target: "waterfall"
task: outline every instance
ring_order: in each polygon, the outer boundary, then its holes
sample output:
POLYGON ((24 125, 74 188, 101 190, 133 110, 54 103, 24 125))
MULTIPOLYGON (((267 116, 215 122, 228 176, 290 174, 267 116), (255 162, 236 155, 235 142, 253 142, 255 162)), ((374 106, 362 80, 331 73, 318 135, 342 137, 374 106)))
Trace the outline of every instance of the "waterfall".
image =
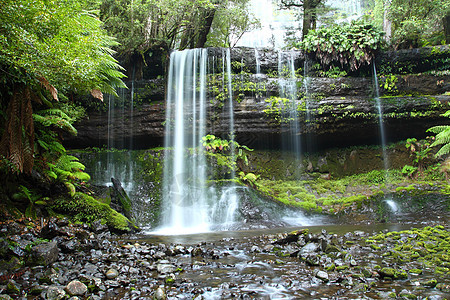
POLYGON ((205 156, 201 150, 201 139, 205 134, 206 118, 205 114, 206 96, 206 74, 207 52, 204 48, 182 51, 173 51, 170 57, 170 61, 166 107, 165 162, 164 166, 163 183, 162 233, 183 233, 179 230, 187 232, 209 231, 207 208, 205 161, 205 156))
MULTIPOLYGON (((228 47, 226 50, 226 76, 227 80, 228 98, 228 106, 229 122, 229 126, 230 140, 234 141, 235 139, 234 124, 234 117, 233 94, 232 86, 231 63, 231 57, 230 50, 228 47)), ((231 155, 230 153, 233 162, 235 159, 235 147, 234 143, 231 143, 231 155)), ((235 176, 235 175, 233 170, 231 176, 233 180, 235 176)))
MULTIPOLYGON (((301 148, 300 125, 298 115, 297 86, 297 82, 295 73, 294 58, 293 52, 286 52, 278 51, 278 72, 279 96, 282 98, 287 99, 286 103, 282 105, 284 129, 284 138, 283 142, 285 146, 286 150, 290 151, 295 156, 296 164, 299 166, 295 169, 300 170, 301 159, 302 157, 301 148)), ((296 177, 298 178, 300 174, 297 172, 296 177)))
POLYGON ((305 127, 311 130, 305 130, 306 134, 306 148, 307 152, 314 152, 315 148, 315 142, 313 141, 312 130, 312 126, 313 118, 311 106, 312 102, 310 90, 311 82, 312 79, 309 75, 309 64, 308 59, 309 58, 305 57, 304 66, 304 75, 302 84, 303 84, 305 94, 304 98, 306 113, 305 127))
POLYGON ((257 78, 261 77, 261 65, 258 49, 256 48, 254 48, 255 58, 256 70, 256 74, 255 74, 257 78))
POLYGON ((379 87, 376 68, 375 62, 374 61, 373 66, 374 88, 376 105, 377 107, 378 117, 380 136, 380 140, 382 149, 383 159, 384 171, 385 169, 386 173, 389 168, 389 163, 387 155, 386 146, 386 137, 383 118, 383 109, 380 98, 379 87))
POLYGON ((255 67, 256 87, 255 98, 258 99, 261 97, 260 90, 262 86, 261 85, 261 80, 262 76, 261 69, 261 63, 258 50, 257 48, 254 48, 255 58, 255 67))
MULTIPOLYGON (((220 188, 208 184, 206 155, 202 145, 202 139, 207 133, 207 106, 208 100, 206 96, 208 55, 206 49, 192 49, 181 51, 175 51, 171 53, 167 88, 166 111, 165 156, 164 164, 161 226, 154 232, 161 234, 183 234, 205 232, 212 230, 225 230, 233 221, 239 203, 235 191, 234 185, 220 188)), ((228 92, 228 102, 224 108, 226 115, 229 115, 229 127, 230 139, 234 140, 234 122, 230 49, 223 53, 223 83, 228 92)), ((232 143, 230 156, 234 157, 234 147, 232 143)), ((234 171, 230 176, 234 179, 234 171)))
MULTIPOLYGON (((131 196, 134 191, 134 177, 135 161, 131 157, 130 148, 128 151, 116 149, 123 149, 127 145, 125 139, 118 139, 115 133, 119 129, 130 131, 130 137, 129 146, 132 146, 133 114, 132 107, 129 115, 126 114, 125 109, 126 104, 129 95, 127 94, 130 90, 125 88, 118 89, 118 96, 108 95, 108 120, 106 161, 102 160, 98 161, 97 166, 94 172, 95 184, 112 186, 111 178, 118 179, 127 193, 131 196), (129 159, 123 160, 127 163, 118 163, 116 162, 123 159, 124 151, 129 159), (129 125, 125 122, 128 116, 129 117, 131 121, 129 125)), ((133 99, 134 85, 134 81, 131 81, 131 99, 133 99)))

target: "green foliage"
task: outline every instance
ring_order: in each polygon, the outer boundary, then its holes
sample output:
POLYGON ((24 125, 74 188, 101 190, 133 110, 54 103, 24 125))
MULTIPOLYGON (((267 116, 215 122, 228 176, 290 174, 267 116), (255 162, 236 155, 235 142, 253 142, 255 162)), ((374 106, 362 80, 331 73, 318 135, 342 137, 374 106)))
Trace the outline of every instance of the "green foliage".
POLYGON ((254 187, 256 186, 256 182, 260 175, 256 175, 253 173, 247 173, 247 174, 242 171, 240 172, 239 173, 239 177, 242 182, 251 186, 254 187))
POLYGON ((406 165, 402 168, 402 173, 410 178, 414 178, 414 174, 415 174, 418 168, 419 167, 414 166, 406 165))
POLYGON ((411 167, 412 166, 404 166, 402 172, 410 177, 413 177, 414 172, 417 171, 416 175, 423 175, 423 170, 424 172, 426 162, 431 158, 431 141, 430 143, 431 137, 424 140, 419 141, 415 138, 407 139, 405 146, 410 152, 410 156, 413 156, 415 166, 411 167))
POLYGON ((248 0, 226 0, 216 10, 211 30, 208 35, 208 40, 206 46, 211 47, 234 47, 244 33, 259 26, 259 22, 249 13, 249 9, 247 8, 248 0))
POLYGON ((47 109, 35 112, 33 115, 34 123, 38 123, 44 127, 51 127, 51 129, 58 129, 76 136, 77 131, 72 125, 73 120, 66 114, 62 110, 53 108, 51 109, 47 109))
POLYGON ((102 22, 95 16, 94 12, 83 10, 82 1, 42 0, 33 1, 19 0, 4 0, 2 4, 2 13, 0 17, 0 60, 3 66, 3 71, 0 75, 0 80, 5 82, 4 76, 15 76, 14 80, 21 81, 25 80, 29 85, 35 86, 40 85, 36 79, 43 78, 61 93, 75 89, 79 92, 90 92, 95 89, 108 93, 115 93, 115 87, 123 87, 121 68, 113 57, 113 52, 110 47, 118 44, 102 30, 102 22))
POLYGON ((334 78, 346 77, 347 73, 345 70, 340 70, 342 69, 337 66, 331 66, 329 70, 319 70, 318 73, 319 77, 334 78))
POLYGON ((156 0, 131 1, 125 0, 103 0, 101 6, 101 18, 105 23, 106 29, 117 38, 120 44, 117 49, 121 56, 130 57, 134 54, 143 54, 149 50, 156 48, 171 49, 176 48, 183 49, 187 48, 204 47, 208 39, 208 46, 229 46, 230 37, 236 38, 243 34, 253 22, 245 8, 248 0, 229 0, 225 1, 203 0, 168 0, 164 1, 156 0))
POLYGON ((272 118, 278 124, 291 122, 292 120, 293 119, 289 117, 290 108, 291 104, 291 100, 287 98, 279 97, 275 96, 272 96, 264 101, 268 103, 266 110, 265 108, 264 110, 265 114, 272 118))
POLYGON ((226 151, 230 149, 230 141, 224 140, 213 135, 210 134, 203 137, 202 138, 202 144, 208 152, 209 151, 213 152, 220 151, 226 151))
POLYGON ((125 217, 112 209, 108 205, 97 200, 92 197, 79 192, 76 192, 73 197, 69 199, 64 197, 61 197, 55 200, 55 202, 51 207, 54 211, 70 215, 74 221, 89 222, 89 223, 98 220, 104 220, 108 226, 114 229, 122 231, 130 231, 130 221, 125 217))
POLYGON ((67 104, 65 93, 90 93, 95 97, 101 99, 104 92, 114 94, 117 87, 124 87, 122 69, 113 57, 114 52, 109 48, 117 44, 114 39, 108 36, 102 27, 102 23, 92 11, 83 10, 84 1, 42 0, 33 1, 21 0, 16 1, 6 0, 2 2, 2 13, 0 17, 0 79, 1 107, 8 107, 2 124, 1 154, 14 165, 19 173, 30 173, 36 159, 44 159, 38 162, 42 168, 47 160, 51 162, 65 151, 59 142, 59 134, 64 131, 76 135, 76 130, 71 124, 82 116, 82 111, 74 106, 67 104), (57 105, 53 103, 59 99, 65 100, 57 105), (34 109, 39 111, 33 114, 34 109))
POLYGON ((394 75, 388 75, 381 78, 384 79, 384 83, 381 83, 380 86, 381 87, 384 89, 385 93, 390 95, 398 93, 398 90, 396 85, 398 81, 398 77, 394 75))
POLYGON ((365 23, 361 21, 354 21, 350 23, 335 25, 328 27, 323 27, 319 29, 310 31, 303 41, 299 42, 298 46, 306 51, 310 53, 314 53, 324 67, 333 65, 331 63, 340 63, 341 66, 347 66, 352 70, 356 70, 363 65, 371 63, 376 51, 380 48, 383 34, 377 29, 373 25, 365 23))
MULTIPOLYGON (((435 134, 436 134, 435 139, 431 146, 432 147, 440 146, 441 147, 437 153, 436 152, 436 156, 442 156, 446 155, 450 153, 450 125, 438 125, 440 126, 435 126, 428 129, 427 132, 431 132, 435 134)), ((450 110, 443 114, 443 116, 448 117, 450 117, 450 110)))
POLYGON ((228 167, 231 171, 235 171, 239 168, 242 169, 243 164, 248 166, 248 161, 247 152, 250 152, 254 150, 246 146, 240 144, 233 140, 224 140, 213 135, 209 134, 202 138, 202 143, 207 153, 208 154, 216 159, 219 165, 228 167))
POLYGON ((42 196, 22 185, 18 185, 18 191, 14 194, 12 196, 13 199, 17 201, 18 200, 26 200, 28 203, 28 205, 25 212, 25 216, 29 218, 36 218, 36 207, 34 207, 38 204, 44 204, 45 202, 38 203, 42 196))
MULTIPOLYGON (((423 46, 431 44, 435 45, 440 44, 445 40, 443 32, 443 17, 450 12, 450 2, 446 0, 409 0, 406 2, 403 0, 395 0, 389 1, 381 0, 377 0, 378 10, 387 11, 387 18, 392 22, 392 43, 395 48, 406 48, 423 46)), ((380 26, 383 19, 379 18, 380 26)))

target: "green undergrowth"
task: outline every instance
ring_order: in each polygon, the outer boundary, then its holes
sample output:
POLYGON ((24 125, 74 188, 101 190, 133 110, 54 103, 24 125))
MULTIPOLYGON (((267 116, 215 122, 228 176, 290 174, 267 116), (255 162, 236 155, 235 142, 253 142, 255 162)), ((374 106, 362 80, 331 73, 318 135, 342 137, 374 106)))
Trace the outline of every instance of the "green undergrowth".
POLYGON ((280 202, 286 205, 331 214, 337 213, 351 206, 361 207, 364 202, 384 195, 389 193, 409 193, 415 195, 420 194, 433 193, 448 194, 450 191, 450 186, 445 182, 438 181, 416 180, 404 177, 400 170, 389 170, 388 172, 381 170, 374 170, 369 172, 333 179, 318 177, 314 179, 300 180, 281 180, 259 179, 256 181, 255 188, 262 194, 267 197, 280 202))
MULTIPOLYGON (((450 232, 441 225, 433 227, 428 226, 421 229, 414 228, 410 230, 396 232, 396 231, 378 234, 368 238, 365 240, 366 244, 375 249, 383 251, 385 260, 391 260, 399 264, 411 262, 417 262, 427 269, 431 269, 436 276, 450 276, 450 232)), ((417 268, 409 270, 410 273, 420 274, 422 270, 417 268)))
POLYGON ((135 226, 126 217, 114 210, 106 203, 104 203, 90 196, 77 191, 73 198, 61 197, 56 199, 51 207, 51 210, 58 214, 62 214, 70 216, 74 222, 85 222, 89 223, 98 220, 102 220, 113 230, 124 232, 130 232, 135 226))

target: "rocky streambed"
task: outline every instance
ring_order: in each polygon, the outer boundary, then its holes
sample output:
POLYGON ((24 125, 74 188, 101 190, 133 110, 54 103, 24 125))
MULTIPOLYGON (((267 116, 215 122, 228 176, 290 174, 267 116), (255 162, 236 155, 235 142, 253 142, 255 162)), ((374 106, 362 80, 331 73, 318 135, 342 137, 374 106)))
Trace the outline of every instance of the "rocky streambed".
POLYGON ((107 227, 97 222, 90 226, 69 224, 67 220, 51 219, 36 223, 26 219, 1 222, 0 257, 0 299, 223 299, 448 299, 450 294, 450 236, 448 220, 443 220, 431 226, 414 229, 409 226, 382 230, 382 227, 332 227, 300 228, 295 230, 279 229, 275 231, 213 233, 205 235, 177 237, 151 236, 120 236, 110 233, 107 227))

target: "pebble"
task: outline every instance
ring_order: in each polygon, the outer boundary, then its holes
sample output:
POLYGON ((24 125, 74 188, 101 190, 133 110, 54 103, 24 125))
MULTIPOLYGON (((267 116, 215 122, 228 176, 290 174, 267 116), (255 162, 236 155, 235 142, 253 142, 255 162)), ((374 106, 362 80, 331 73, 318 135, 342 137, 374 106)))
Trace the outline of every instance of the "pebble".
POLYGON ((88 290, 87 286, 83 283, 77 280, 73 280, 66 286, 65 290, 69 295, 74 296, 81 296, 85 294, 88 290))
POLYGON ((119 272, 116 269, 112 268, 107 271, 105 275, 106 275, 107 279, 114 279, 118 277, 119 276, 119 272))

